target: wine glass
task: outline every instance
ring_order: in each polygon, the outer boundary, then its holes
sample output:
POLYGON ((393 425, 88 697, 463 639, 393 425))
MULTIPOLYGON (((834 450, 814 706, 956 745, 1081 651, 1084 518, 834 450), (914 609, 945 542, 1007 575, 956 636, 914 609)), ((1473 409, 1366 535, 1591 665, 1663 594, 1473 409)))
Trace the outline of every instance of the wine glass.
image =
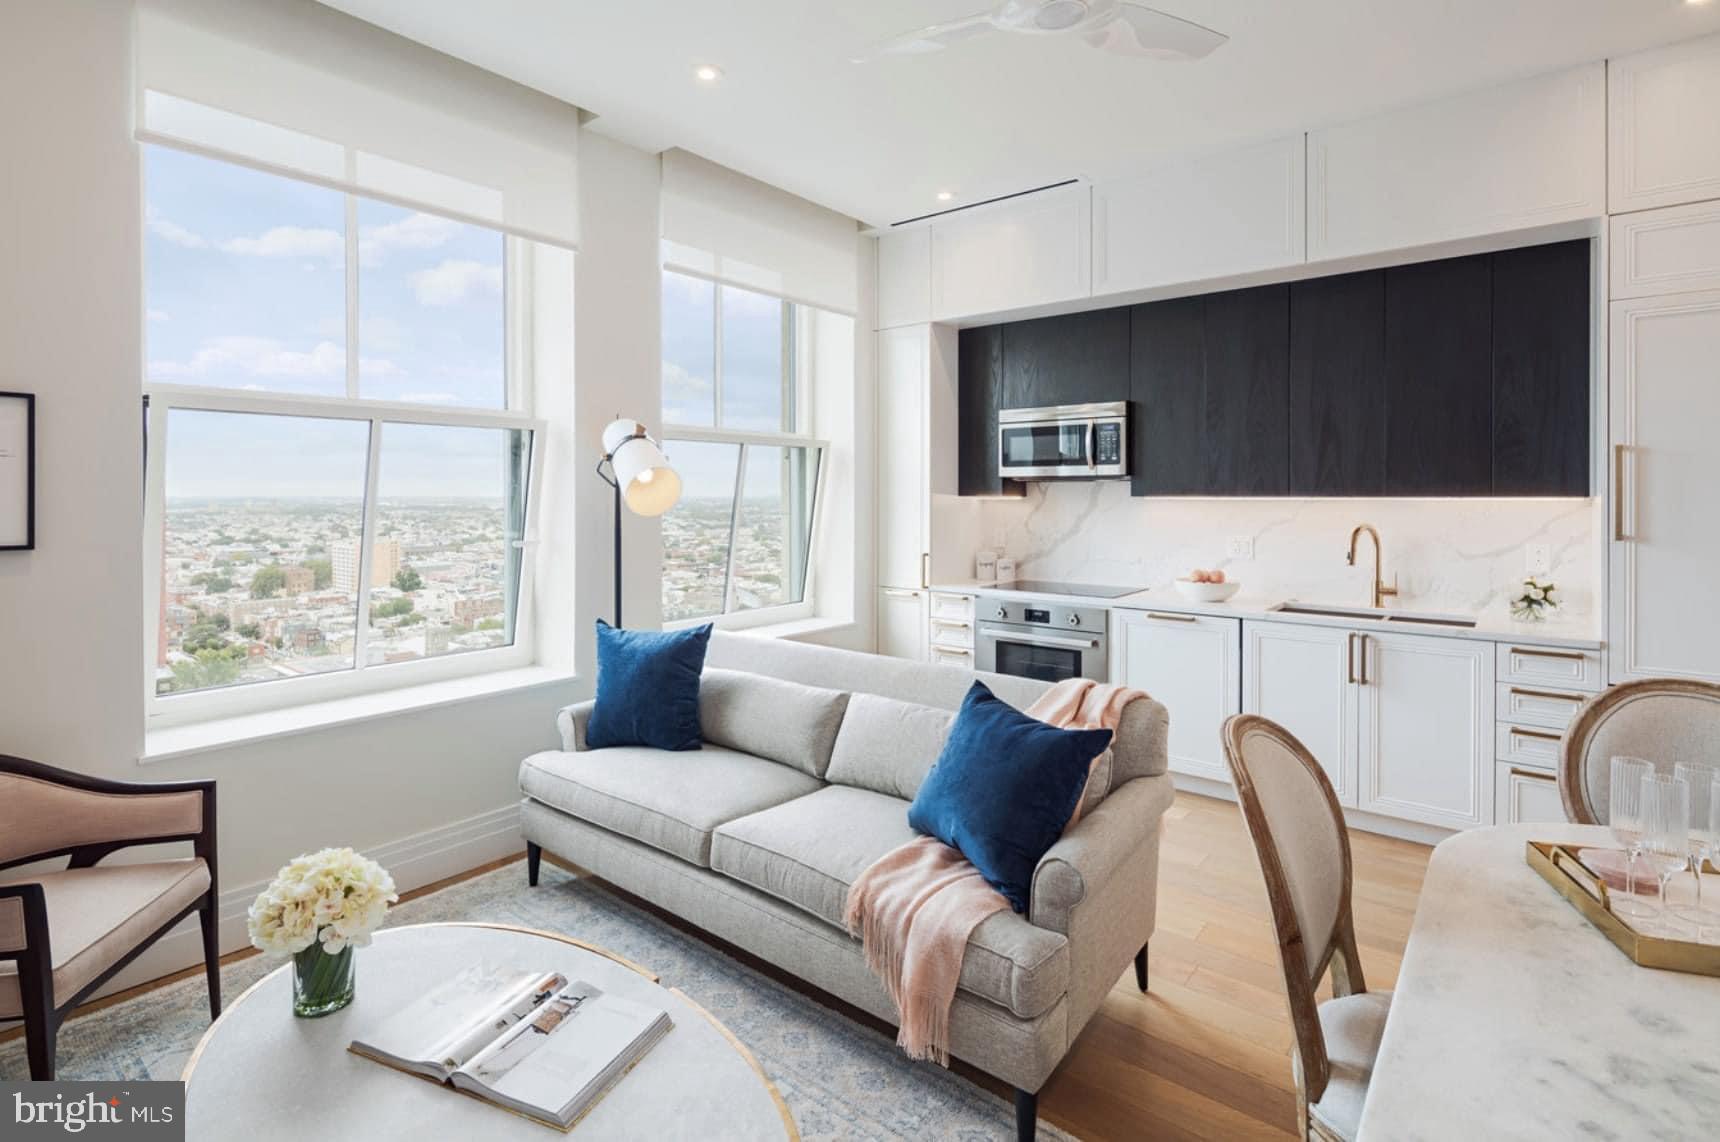
POLYGON ((1655 772, 1653 765, 1644 759, 1621 756, 1611 758, 1608 824, 1615 839, 1625 852, 1626 880, 1626 896, 1614 902, 1614 910, 1628 916, 1647 917, 1652 911, 1635 898, 1635 865, 1642 842, 1641 797, 1644 779, 1655 772))
POLYGON ((1667 882, 1675 874, 1689 866, 1689 784, 1683 777, 1652 772, 1641 780, 1641 847, 1651 870, 1656 874, 1660 899, 1659 918, 1663 925, 1669 922, 1666 895, 1667 882))
POLYGON ((1700 922, 1702 907, 1702 863, 1713 842, 1710 832, 1711 796, 1716 780, 1720 780, 1720 770, 1710 765, 1692 762, 1678 762, 1674 768, 1674 775, 1687 781, 1689 789, 1689 845, 1691 854, 1690 869, 1695 880, 1693 913, 1680 908, 1677 913, 1686 919, 1700 922))

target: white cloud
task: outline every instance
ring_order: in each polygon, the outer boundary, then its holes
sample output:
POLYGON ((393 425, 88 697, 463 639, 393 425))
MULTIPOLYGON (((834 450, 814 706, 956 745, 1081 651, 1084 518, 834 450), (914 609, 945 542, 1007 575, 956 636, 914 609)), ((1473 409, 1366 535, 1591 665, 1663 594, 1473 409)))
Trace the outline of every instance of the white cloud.
POLYGON ((713 384, 710 378, 695 375, 680 365, 665 359, 662 363, 662 394, 664 402, 701 400, 708 403, 713 389, 713 384))
POLYGON ((430 269, 412 273, 409 280, 418 302, 424 306, 443 307, 457 304, 474 292, 499 293, 502 287, 501 267, 468 260, 447 260, 430 269))
POLYGON ((389 249, 423 250, 437 248, 449 241, 458 232, 459 224, 445 218, 420 212, 414 212, 406 217, 384 225, 364 228, 361 232, 360 243, 361 260, 367 265, 377 263, 389 249))
POLYGON ((151 308, 147 310, 147 320, 151 322, 165 322, 171 319, 166 310, 155 308, 151 308))
POLYGON ((271 257, 321 257, 336 261, 344 257, 344 239, 340 233, 331 229, 283 226, 272 228, 255 237, 239 237, 219 242, 219 248, 225 252, 248 256, 271 257))
POLYGON ((150 361, 149 368, 150 377, 160 379, 198 379, 212 374, 227 373, 266 377, 312 378, 344 375, 345 350, 331 341, 321 341, 309 351, 290 350, 274 339, 242 336, 224 336, 206 340, 188 361, 150 361))
POLYGON ((209 244, 205 238, 178 224, 157 215, 151 207, 146 212, 146 226, 154 234, 166 241, 190 249, 205 249, 209 244))

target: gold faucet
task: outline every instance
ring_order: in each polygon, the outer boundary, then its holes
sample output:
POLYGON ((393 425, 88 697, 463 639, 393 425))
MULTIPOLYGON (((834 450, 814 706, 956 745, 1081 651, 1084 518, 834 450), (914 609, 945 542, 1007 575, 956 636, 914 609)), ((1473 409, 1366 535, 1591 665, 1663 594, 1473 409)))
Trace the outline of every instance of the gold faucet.
POLYGON ((1350 537, 1346 563, 1351 566, 1355 565, 1358 539, 1364 532, 1372 538, 1374 550, 1374 559, 1372 585, 1372 607, 1382 608, 1384 596, 1398 596, 1397 576, 1395 572, 1391 585, 1386 585, 1381 576, 1381 541, 1377 531, 1371 524, 1363 523, 1354 528, 1350 537))

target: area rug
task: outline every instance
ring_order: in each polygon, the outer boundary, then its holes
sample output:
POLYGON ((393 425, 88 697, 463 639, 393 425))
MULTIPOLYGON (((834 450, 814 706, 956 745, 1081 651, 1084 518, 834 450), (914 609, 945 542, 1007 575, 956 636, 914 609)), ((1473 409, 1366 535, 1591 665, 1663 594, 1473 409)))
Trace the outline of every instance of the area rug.
MULTIPOLYGON (((805 1140, 934 1139, 962 1142, 1014 1138, 1013 1109, 1006 1101, 939 1067, 905 1059, 890 1038, 764 975, 593 882, 545 863, 539 888, 527 889, 523 865, 512 864, 395 907, 390 924, 459 920, 491 921, 568 933, 645 965, 711 1011, 752 1050, 787 1102, 805 1140)), ((58 1039, 59 1076, 92 1080, 136 1078, 176 1079, 208 1022, 206 989, 200 974, 67 1023, 58 1039)), ((223 994, 232 998, 279 963, 258 955, 223 968, 223 994)), ((22 1039, 0 1044, 0 1081, 29 1077, 22 1039)), ((1063 1140, 1071 1137, 1042 1121, 1038 1137, 1063 1140)), ((358 965, 360 990, 364 973, 362 953, 358 965)))

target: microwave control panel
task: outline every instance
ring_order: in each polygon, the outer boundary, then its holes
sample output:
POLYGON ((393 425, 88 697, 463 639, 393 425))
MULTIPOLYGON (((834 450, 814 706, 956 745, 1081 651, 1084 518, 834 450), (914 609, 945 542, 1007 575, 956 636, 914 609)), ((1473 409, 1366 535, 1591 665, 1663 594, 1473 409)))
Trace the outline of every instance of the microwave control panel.
POLYGON ((1097 423, 1094 462, 1099 465, 1118 464, 1122 462, 1122 425, 1115 421, 1097 423))

